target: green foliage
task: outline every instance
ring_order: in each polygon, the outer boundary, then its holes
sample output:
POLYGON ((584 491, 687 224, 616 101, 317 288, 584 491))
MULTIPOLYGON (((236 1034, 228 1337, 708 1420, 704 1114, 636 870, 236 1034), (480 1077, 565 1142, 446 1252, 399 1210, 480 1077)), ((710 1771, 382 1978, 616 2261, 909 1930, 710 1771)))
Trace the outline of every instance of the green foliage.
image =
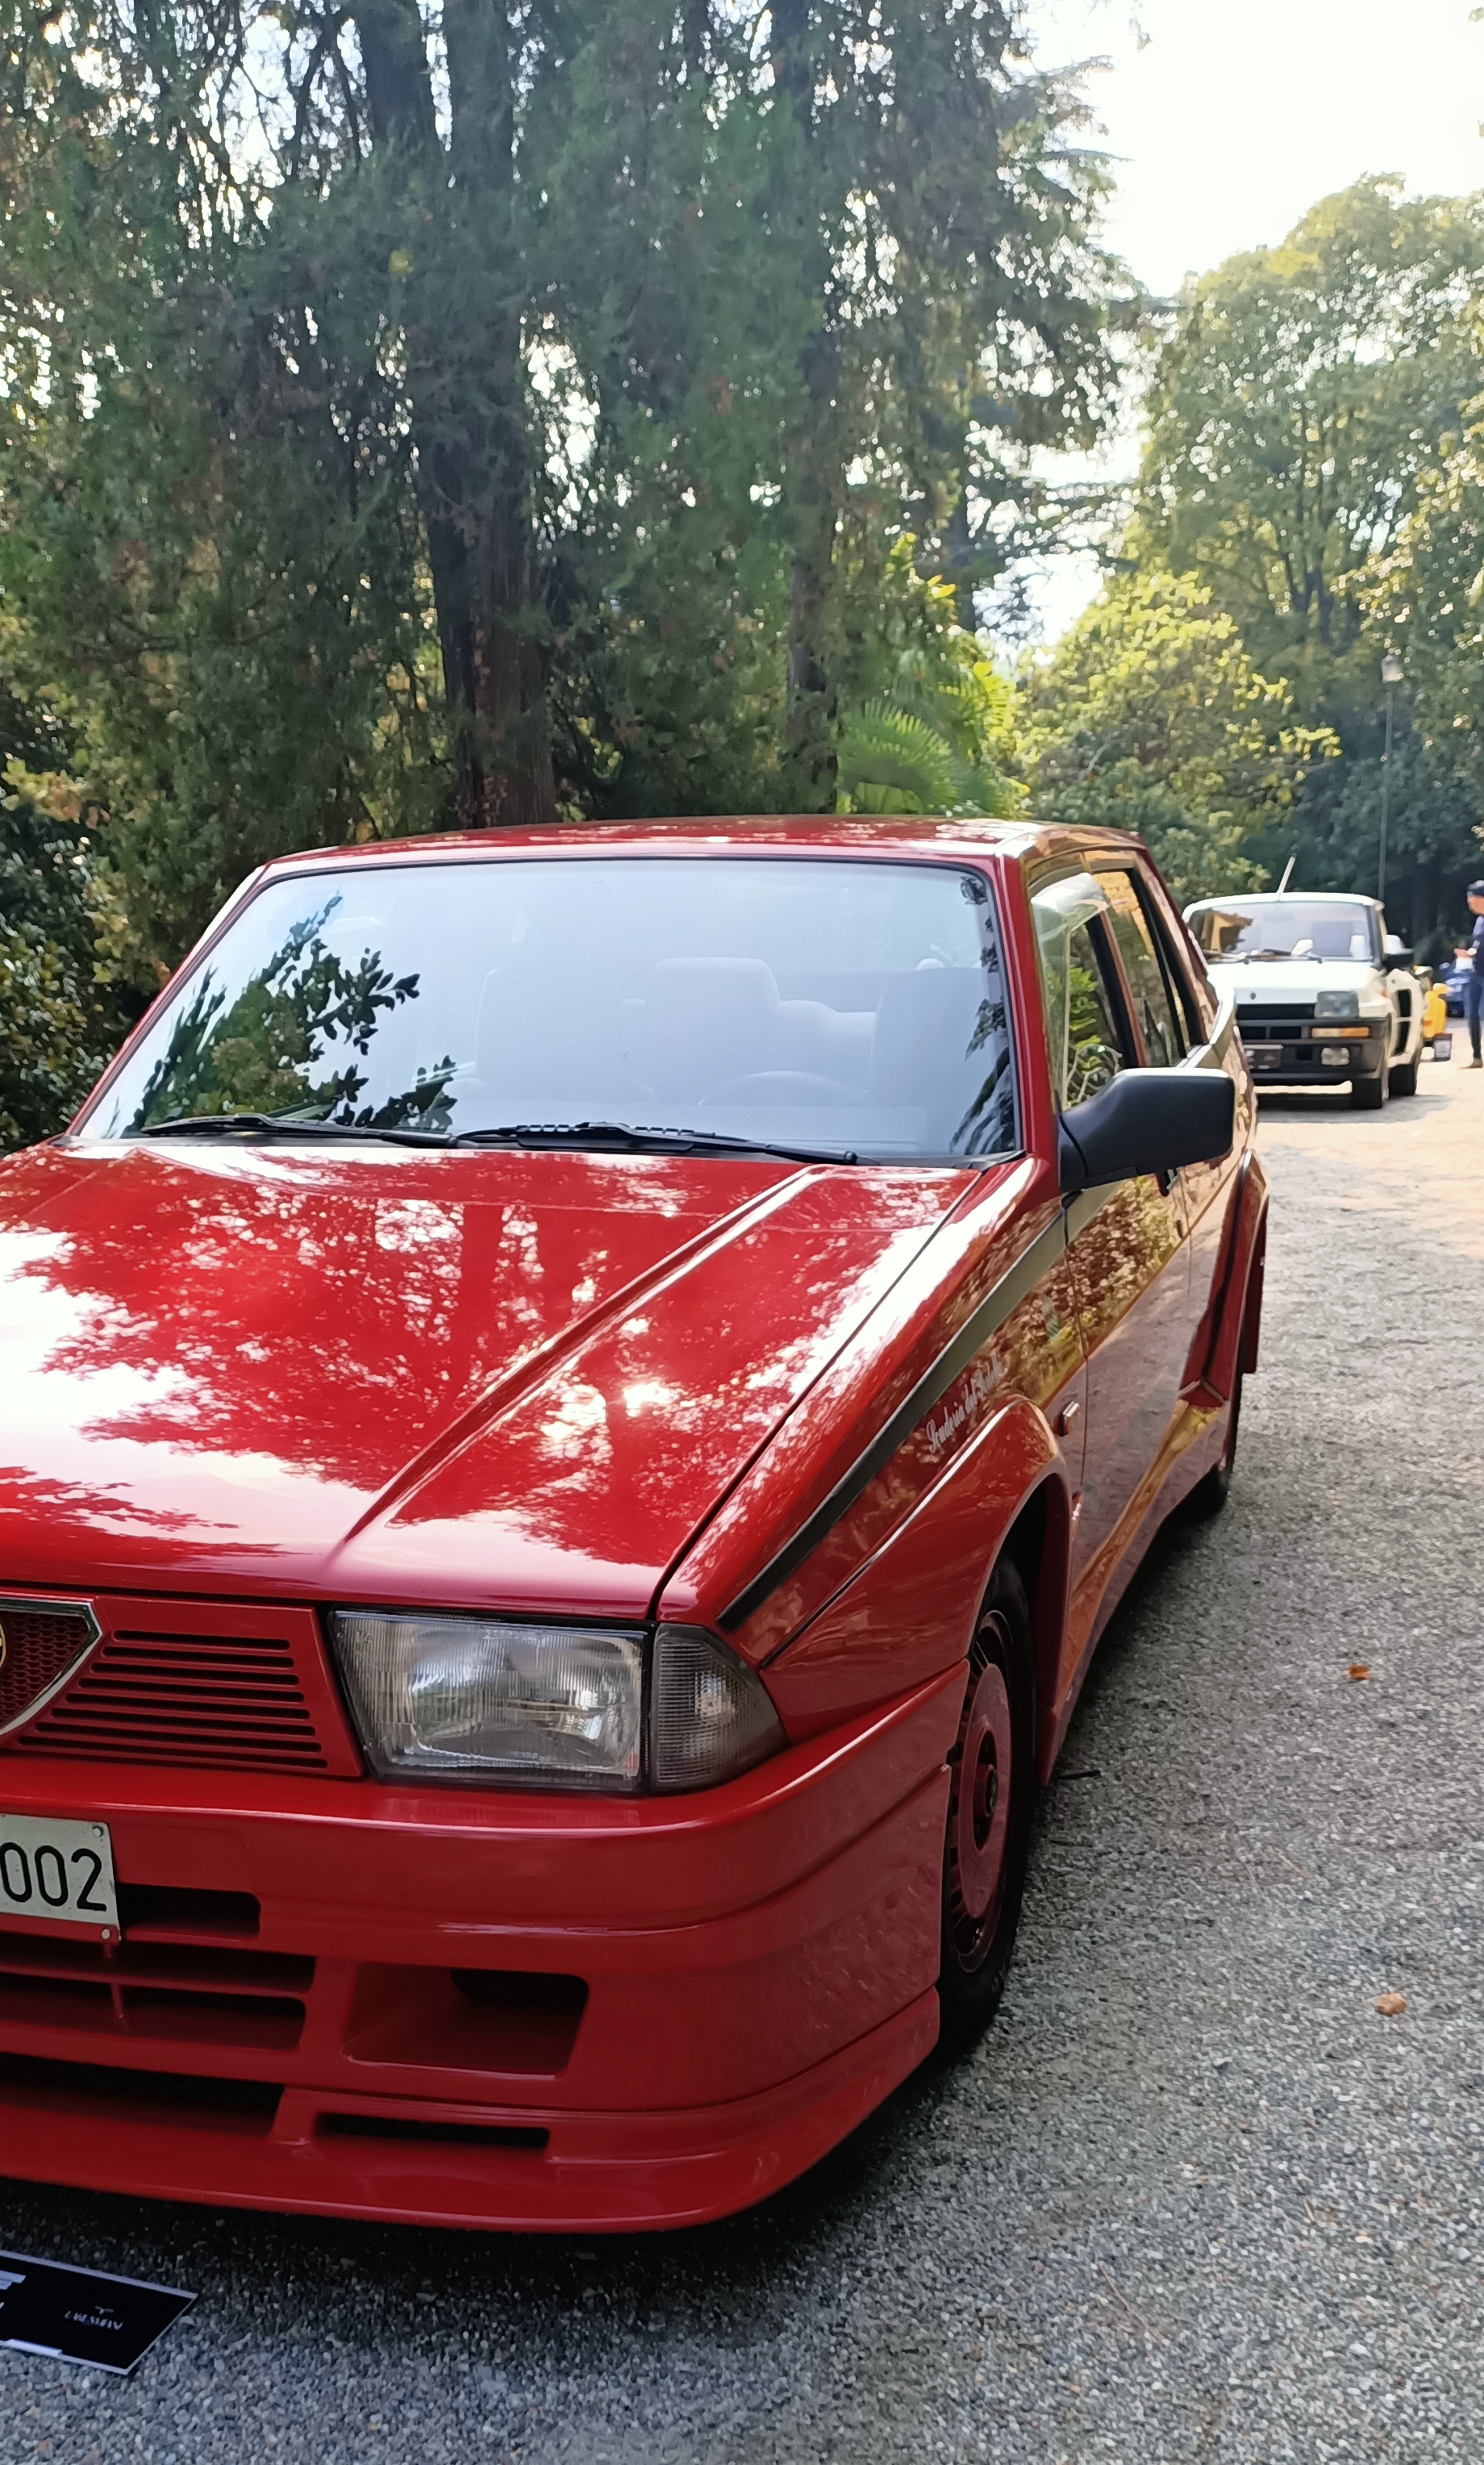
MULTIPOLYGON (((138 968, 172 961, 252 865, 297 846, 427 827, 447 814, 447 781, 429 670, 435 656, 389 350, 379 346, 374 299, 349 297, 343 274, 315 266, 290 204, 269 228, 218 238, 214 284, 188 264, 166 301, 155 299, 150 268, 121 263, 75 194, 57 200, 87 246, 76 300, 8 303, 10 416, 1 465, 0 584, 26 617, 12 657, 26 687, 66 708, 93 790, 107 812, 109 858, 126 885, 138 968)), ((82 188, 107 187, 128 220, 136 167, 118 147, 76 167, 82 188)))
POLYGON ((1214 605, 1211 591, 1196 580, 1157 571, 1128 574, 1112 583, 1047 656, 1030 662, 1021 678, 1019 743, 1032 813, 1039 818, 1129 830, 1142 836, 1182 899, 1261 884, 1263 874, 1245 852, 1251 834, 1290 810, 1310 767, 1333 752, 1327 736, 1293 725, 1291 694, 1257 675, 1233 620, 1214 605))
POLYGON ((88 984, 79 978, 57 944, 33 938, 0 922, 0 1019, 5 1023, 0 1052, 0 1148, 29 1144, 62 1128, 97 1076, 103 1056, 92 1044, 94 1018, 88 984))
POLYGON ((1406 641, 1408 675, 1419 688, 1414 733, 1408 688, 1399 698, 1388 818, 1387 902, 1417 943, 1460 914, 1481 789, 1472 748, 1473 674, 1465 610, 1484 542, 1471 540, 1470 402, 1484 385, 1475 302, 1484 267, 1484 200, 1403 197, 1396 182, 1369 179, 1316 206, 1280 246, 1233 258, 1188 288, 1152 375, 1140 513, 1125 546, 1136 567, 1191 569, 1236 623, 1259 673, 1288 685, 1300 718, 1332 733, 1340 758, 1311 766, 1291 807, 1253 824, 1246 854, 1272 871, 1296 858, 1295 881, 1306 887, 1374 890, 1377 878, 1384 700, 1378 671, 1391 636, 1406 641))
POLYGON ((1368 651, 1342 681, 1336 670, 1359 644, 1363 610, 1354 580, 1373 558, 1387 555, 1417 501, 1419 485, 1460 423, 1459 405, 1478 389, 1467 314, 1484 266, 1484 206, 1479 199, 1405 199, 1396 181, 1368 179, 1315 207, 1279 246, 1233 257, 1188 288, 1152 374, 1136 551, 1141 561, 1196 573, 1237 622, 1261 673, 1289 679, 1303 716, 1333 722, 1337 690, 1369 692, 1368 651))
POLYGON ((320 936, 334 902, 301 922, 231 1000, 208 965, 145 1086, 131 1128, 176 1117, 251 1110, 388 1126, 433 1117, 443 1082, 431 1079, 389 1107, 358 1114, 355 1102, 366 1082, 353 1056, 366 1055, 380 1014, 417 995, 417 976, 393 979, 377 955, 366 951, 353 967, 328 949, 320 936))
POLYGON ((42 1138, 62 1128, 99 1074, 126 1023, 129 1006, 120 980, 119 952, 126 928, 110 882, 98 860, 94 812, 64 767, 70 745, 52 710, 28 708, 0 678, 0 1148, 42 1138))
POLYGON ((921 717, 878 699, 847 718, 838 747, 839 811, 889 814, 947 814, 974 810, 974 784, 971 771, 945 738, 921 717))
POLYGON ((840 640, 834 663, 847 705, 838 744, 838 811, 1002 815, 1017 810, 1021 790, 1008 772, 1013 756, 1012 690, 980 637, 958 623, 958 594, 948 581, 918 570, 918 543, 909 533, 887 545, 864 524, 853 525, 841 557, 840 640))
MULTIPOLYGON (((1436 468, 1422 476, 1414 508, 1402 526, 1393 549, 1369 569, 1367 610, 1373 636, 1394 642, 1404 660, 1403 732, 1395 750, 1388 818, 1388 848, 1406 865, 1397 889, 1410 903, 1409 933, 1420 944, 1430 932, 1447 941, 1465 923, 1465 882, 1480 871, 1484 808, 1484 394, 1483 390, 1467 407, 1457 435, 1449 439, 1436 468)), ((1350 817, 1361 844, 1379 836, 1378 784, 1374 763, 1357 783, 1350 817)), ((1472 332, 1480 379, 1484 379, 1484 332, 1476 322, 1472 332)))

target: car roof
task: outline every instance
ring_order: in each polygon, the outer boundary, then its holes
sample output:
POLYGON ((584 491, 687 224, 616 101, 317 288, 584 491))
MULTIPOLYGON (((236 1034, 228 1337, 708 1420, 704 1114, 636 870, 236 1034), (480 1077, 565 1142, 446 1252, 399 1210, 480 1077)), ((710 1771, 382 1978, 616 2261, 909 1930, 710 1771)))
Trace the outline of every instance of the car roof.
POLYGON ((990 855, 1016 860, 1032 855, 1078 856, 1094 852, 1145 855, 1141 842, 1119 832, 1010 820, 904 816, 814 815, 722 815, 572 824, 418 836, 313 849, 271 859, 266 874, 298 873, 307 866, 439 861, 470 857, 495 859, 514 852, 571 855, 637 853, 657 849, 679 854, 758 849, 866 855, 874 854, 955 858, 990 855))
POLYGON ((1208 897, 1190 902, 1193 908, 1217 908, 1236 902, 1298 903, 1309 905, 1321 901, 1337 904, 1379 908, 1380 902, 1367 895, 1343 893, 1326 890, 1274 892, 1245 890, 1208 897))

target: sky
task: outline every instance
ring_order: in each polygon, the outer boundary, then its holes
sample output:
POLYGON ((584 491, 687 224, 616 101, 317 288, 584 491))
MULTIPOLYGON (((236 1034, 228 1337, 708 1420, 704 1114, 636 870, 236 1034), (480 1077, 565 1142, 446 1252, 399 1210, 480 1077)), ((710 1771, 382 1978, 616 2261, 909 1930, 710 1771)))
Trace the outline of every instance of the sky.
MULTIPOLYGON (((1413 194, 1484 189, 1484 23, 1471 24, 1471 0, 1030 0, 1029 20, 1037 58, 1046 67, 1100 57, 1108 64, 1084 79, 1119 185, 1105 222, 1107 240, 1153 293, 1168 296, 1189 271, 1204 271, 1236 252, 1279 241, 1312 203, 1368 173, 1397 173, 1413 194)), ((1053 639, 1096 588, 1096 566, 1090 558, 1052 559, 1036 578, 1034 595, 1042 634, 1053 639)), ((1074 470, 1121 477, 1138 466, 1137 422, 1132 417, 1100 457, 1074 470)))

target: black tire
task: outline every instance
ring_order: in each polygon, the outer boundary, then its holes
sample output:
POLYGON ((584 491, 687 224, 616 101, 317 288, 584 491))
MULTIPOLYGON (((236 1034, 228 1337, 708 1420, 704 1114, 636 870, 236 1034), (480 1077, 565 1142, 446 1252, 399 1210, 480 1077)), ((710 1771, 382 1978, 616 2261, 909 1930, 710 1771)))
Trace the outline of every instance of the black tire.
POLYGON ((1230 1412, 1225 1443, 1220 1460, 1196 1485, 1189 1495, 1188 1508, 1195 1517, 1205 1519, 1219 1513, 1225 1507, 1230 1489, 1238 1436, 1245 1370, 1246 1337, 1245 1324, 1239 1344, 1230 1412))
POLYGON ((1373 1076, 1351 1079, 1350 1100, 1353 1108, 1366 1110, 1381 1109, 1386 1100, 1388 1089, 1388 1073, 1384 1065, 1382 1070, 1373 1076))
POLYGON ((1418 1082, 1418 1059, 1406 1063, 1399 1062, 1392 1065, 1389 1079, 1389 1092, 1392 1099, 1404 1099, 1416 1095, 1418 1082))
POLYGON ((1009 1560, 1001 1560, 990 1582, 973 1639, 959 1734, 951 1759, 952 1781, 943 1858, 941 1960, 939 1983, 941 2048, 954 2054, 967 2052, 986 2030, 1002 1998, 1012 1956, 1025 1885, 1035 1792, 1035 1701, 1033 1642, 1030 1610, 1020 1575, 1009 1560))

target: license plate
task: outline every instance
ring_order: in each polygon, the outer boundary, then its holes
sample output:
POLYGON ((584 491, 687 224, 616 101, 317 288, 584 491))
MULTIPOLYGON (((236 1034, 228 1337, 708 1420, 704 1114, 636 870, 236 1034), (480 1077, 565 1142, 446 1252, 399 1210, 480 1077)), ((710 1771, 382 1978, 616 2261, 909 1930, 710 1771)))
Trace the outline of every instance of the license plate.
POLYGON ((0 1813, 0 1922, 8 1918, 118 1931, 119 1922, 111 1841, 107 1827, 92 1823, 0 1813))
POLYGON ((1282 1065, 1284 1047, 1280 1044, 1244 1042, 1244 1048, 1249 1064, 1257 1068, 1276 1068, 1282 1065))

